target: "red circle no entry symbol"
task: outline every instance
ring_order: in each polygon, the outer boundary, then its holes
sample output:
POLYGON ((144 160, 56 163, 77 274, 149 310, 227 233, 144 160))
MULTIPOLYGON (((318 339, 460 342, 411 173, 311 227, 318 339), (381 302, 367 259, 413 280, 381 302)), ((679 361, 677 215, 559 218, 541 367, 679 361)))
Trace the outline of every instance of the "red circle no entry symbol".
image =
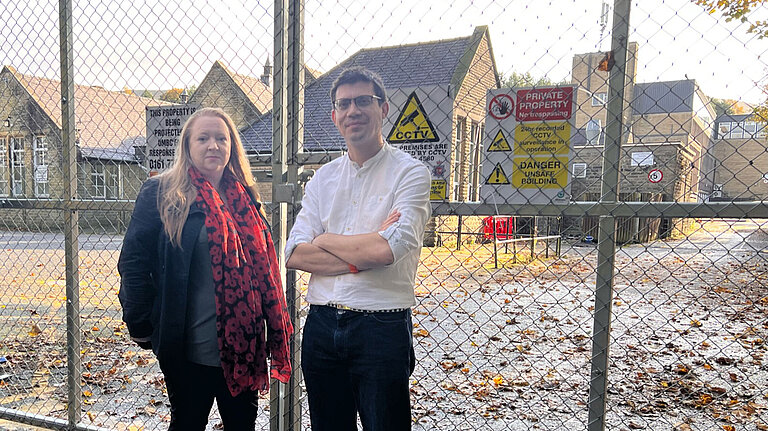
POLYGON ((500 94, 493 97, 490 102, 488 107, 489 113, 494 119, 501 120, 507 118, 513 114, 514 110, 514 101, 510 95, 506 94, 500 94))

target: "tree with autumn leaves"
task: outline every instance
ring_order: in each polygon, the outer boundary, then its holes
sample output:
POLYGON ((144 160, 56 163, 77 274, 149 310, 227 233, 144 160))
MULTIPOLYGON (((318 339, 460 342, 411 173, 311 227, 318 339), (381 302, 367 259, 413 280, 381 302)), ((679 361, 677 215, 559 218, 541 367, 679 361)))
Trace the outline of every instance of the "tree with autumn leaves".
MULTIPOLYGON (((768 0, 691 0, 696 4, 704 7, 711 14, 715 14, 719 12, 725 19, 727 23, 735 20, 749 25, 747 33, 752 34, 756 34, 759 39, 768 37, 768 21, 754 20, 750 20, 750 13, 765 5, 768 0)), ((764 122, 768 121, 768 98, 758 106, 753 109, 753 116, 754 120, 764 122)), ((764 85, 762 89, 764 93, 768 97, 768 85, 764 85)))

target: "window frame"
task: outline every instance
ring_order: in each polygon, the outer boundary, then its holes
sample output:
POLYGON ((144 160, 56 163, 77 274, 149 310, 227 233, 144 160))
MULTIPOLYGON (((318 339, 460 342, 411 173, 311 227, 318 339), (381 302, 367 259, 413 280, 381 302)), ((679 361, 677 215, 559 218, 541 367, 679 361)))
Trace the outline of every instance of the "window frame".
POLYGON ((49 180, 49 174, 48 170, 49 164, 49 144, 45 136, 35 136, 33 139, 33 167, 34 173, 33 177, 34 187, 34 194, 38 197, 50 197, 49 180), (45 169, 45 181, 39 181, 38 172, 38 168, 45 169))
POLYGON ((106 184, 105 165, 99 161, 91 165, 91 177, 92 193, 92 197, 95 198, 106 199, 106 184))
POLYGON ((756 122, 752 121, 746 121, 745 120, 743 130, 744 128, 744 137, 752 137, 756 136, 757 132, 757 126, 756 122))
POLYGON ((572 165, 571 172, 572 178, 579 178, 577 179, 586 178, 587 174, 588 164, 583 162, 573 162, 572 165), (577 165, 581 170, 581 174, 577 176, 577 165))
POLYGON ((607 93, 605 92, 599 92, 597 93, 592 93, 591 102, 591 106, 604 106, 606 105, 607 97, 607 93))
POLYGON ((8 197, 10 194, 10 168, 9 145, 9 141, 7 136, 2 136, 0 139, 0 197, 8 197))
POLYGON ((111 169, 105 169, 107 194, 106 197, 109 199, 122 199, 122 171, 120 162, 112 165, 108 166, 111 169))
POLYGON ((745 130, 742 122, 733 122, 732 125, 729 136, 731 138, 740 139, 744 138, 745 130))
POLYGON ((453 150, 453 154, 452 175, 453 179, 452 196, 452 201, 460 201, 461 197, 461 190, 463 183, 461 173, 461 168, 464 160, 464 145, 466 138, 466 133, 467 117, 463 116, 457 116, 456 125, 456 146, 453 150))
POLYGON ((585 128, 585 138, 588 145, 599 145, 601 136, 603 132, 602 124, 601 119, 596 119, 592 118, 587 121, 585 128), (597 131, 596 136, 591 140, 588 131, 597 131), (596 128, 590 128, 590 125, 596 125, 596 128))
POLYGON ((726 139, 730 137, 730 133, 732 129, 732 125, 731 122, 721 122, 718 126, 718 134, 719 138, 724 139, 726 139))
POLYGON ((13 196, 21 197, 25 195, 25 184, 24 180, 26 167, 25 164, 25 138, 20 136, 10 136, 9 139, 10 176, 10 194, 13 196))

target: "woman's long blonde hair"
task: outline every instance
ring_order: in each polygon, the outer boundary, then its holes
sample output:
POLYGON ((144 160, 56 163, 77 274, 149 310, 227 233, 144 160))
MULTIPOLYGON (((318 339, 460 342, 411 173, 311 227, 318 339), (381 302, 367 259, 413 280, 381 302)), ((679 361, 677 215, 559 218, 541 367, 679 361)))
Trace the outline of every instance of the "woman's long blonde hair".
POLYGON ((190 155, 189 146, 191 127, 198 118, 205 116, 217 117, 223 120, 229 130, 231 147, 230 158, 225 168, 225 175, 228 171, 233 177, 247 188, 251 189, 257 199, 261 200, 239 134, 231 118, 221 108, 202 108, 193 113, 183 127, 181 135, 177 143, 174 163, 168 170, 158 176, 159 180, 158 205, 160 216, 166 233, 169 237, 173 245, 180 247, 183 228, 189 213, 190 208, 197 195, 196 187, 192 183, 188 173, 189 168, 193 166, 190 155))

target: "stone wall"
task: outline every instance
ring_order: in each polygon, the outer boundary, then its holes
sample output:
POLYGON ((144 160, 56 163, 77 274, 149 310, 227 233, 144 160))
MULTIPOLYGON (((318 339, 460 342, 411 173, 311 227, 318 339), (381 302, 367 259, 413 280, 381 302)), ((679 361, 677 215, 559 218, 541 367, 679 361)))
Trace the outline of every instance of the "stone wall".
POLYGON ((218 107, 223 109, 233 120, 239 130, 253 123, 261 114, 239 86, 233 81, 232 77, 220 62, 215 62, 211 69, 190 98, 190 103, 198 103, 205 107, 218 107))
POLYGON ((764 136, 758 138, 736 139, 732 138, 727 140, 719 139, 714 143, 714 151, 716 162, 714 183, 722 185, 722 199, 732 200, 761 200, 768 199, 768 184, 764 179, 768 171, 768 138, 764 136))

